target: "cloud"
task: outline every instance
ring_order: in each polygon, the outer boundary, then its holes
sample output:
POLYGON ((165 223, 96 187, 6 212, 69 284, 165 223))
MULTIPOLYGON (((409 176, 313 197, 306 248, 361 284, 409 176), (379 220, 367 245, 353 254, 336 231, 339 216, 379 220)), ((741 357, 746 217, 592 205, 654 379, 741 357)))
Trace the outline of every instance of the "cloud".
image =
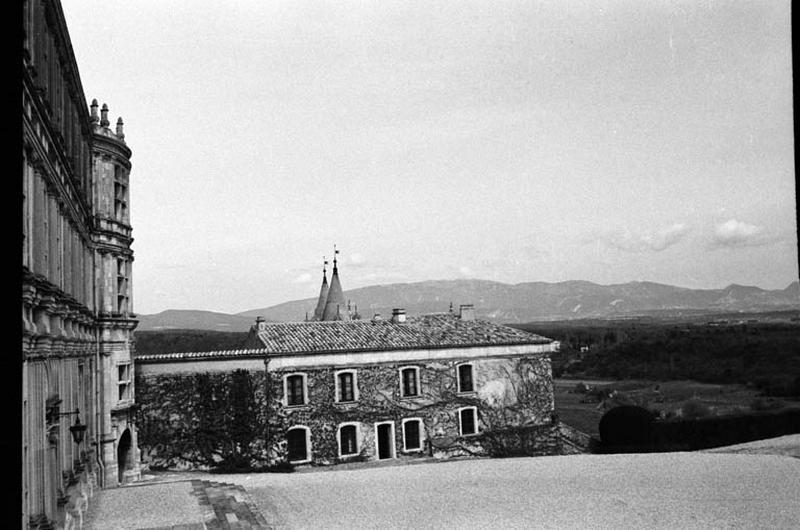
POLYGON ((460 271, 458 272, 464 276, 470 276, 474 275, 474 272, 470 267, 466 266, 460 266, 458 270, 460 271))
POLYGON ((689 227, 682 223, 675 223, 670 226, 661 230, 657 231, 634 233, 627 229, 619 231, 606 233, 600 236, 600 240, 609 246, 627 252, 637 253, 648 252, 660 252, 680 242, 690 231, 689 227))
POLYGON ((292 283, 298 284, 302 284, 309 283, 312 281, 312 275, 309 273, 304 273, 302 274, 301 274, 293 280, 292 279, 292 283))
POLYGON ((711 248, 736 248, 758 246, 762 246, 773 242, 777 239, 768 235, 762 227, 733 219, 731 219, 723 223, 717 224, 712 235, 711 248))

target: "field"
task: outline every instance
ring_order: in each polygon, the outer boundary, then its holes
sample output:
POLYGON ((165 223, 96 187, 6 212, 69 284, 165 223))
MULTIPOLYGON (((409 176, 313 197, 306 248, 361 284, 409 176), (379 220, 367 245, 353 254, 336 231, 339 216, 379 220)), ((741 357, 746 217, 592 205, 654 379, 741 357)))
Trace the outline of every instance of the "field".
POLYGON ((677 381, 657 382, 638 380, 615 381, 605 380, 556 379, 554 383, 556 411, 563 422, 589 435, 599 437, 598 426, 603 413, 612 406, 619 404, 633 404, 660 411, 666 416, 676 415, 689 401, 696 410, 701 410, 705 413, 721 415, 750 410, 761 407, 798 406, 798 402, 793 400, 761 397, 758 389, 732 384, 714 384, 691 381, 677 381), (586 384, 590 392, 581 392, 575 391, 580 383, 586 384), (606 397, 612 395, 616 390, 616 394, 599 402, 594 396, 606 397))

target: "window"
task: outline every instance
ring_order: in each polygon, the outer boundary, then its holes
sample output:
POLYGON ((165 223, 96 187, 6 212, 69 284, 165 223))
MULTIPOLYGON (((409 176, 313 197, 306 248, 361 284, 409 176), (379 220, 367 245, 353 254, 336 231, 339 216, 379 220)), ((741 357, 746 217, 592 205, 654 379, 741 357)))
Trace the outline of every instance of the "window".
POLYGON ((306 389, 305 374, 292 374, 285 377, 285 386, 286 406, 294 406, 303 405, 307 402, 306 395, 306 389))
POLYGON ((336 395, 335 400, 338 402, 352 402, 358 400, 357 379, 355 370, 347 370, 345 371, 340 371, 336 373, 335 388, 336 395))
POLYGON ((404 451, 409 452, 422 450, 422 421, 418 418, 402 419, 403 437, 404 451))
POLYGON ((339 456, 350 456, 358 454, 359 450, 358 443, 358 430, 356 424, 344 424, 339 427, 339 456))
POLYGON ((478 433, 477 432, 477 409, 474 407, 468 407, 459 409, 459 423, 460 435, 464 436, 478 433))
POLYGON ((463 364, 458 366, 458 392, 464 393, 465 392, 474 392, 473 379, 473 368, 471 364, 463 364))
POLYGON ((407 397, 419 395, 419 380, 418 375, 419 371, 419 367, 410 367, 401 369, 401 379, 402 383, 401 390, 401 397, 407 397))
POLYGON ((295 463, 301 463, 311 461, 310 450, 310 428, 303 426, 295 426, 288 430, 286 435, 287 441, 287 461, 295 463))
POLYGON ((130 394, 130 363, 118 364, 118 400, 122 401, 131 399, 130 394))
POLYGON ((124 314, 128 312, 128 288, 127 263, 124 259, 117 259, 117 313, 124 314))

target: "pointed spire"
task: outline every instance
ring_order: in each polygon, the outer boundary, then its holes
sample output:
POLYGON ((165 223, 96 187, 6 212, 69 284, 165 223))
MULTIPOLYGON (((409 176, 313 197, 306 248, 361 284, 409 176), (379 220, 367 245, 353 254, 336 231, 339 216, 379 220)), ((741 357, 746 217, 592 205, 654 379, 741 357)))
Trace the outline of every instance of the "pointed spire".
POLYGON ((108 108, 107 104, 104 103, 101 108, 101 116, 100 125, 103 127, 108 127, 110 123, 108 119, 108 108))
POLYGON ((345 299, 342 290, 338 272, 337 256, 339 252, 334 246, 334 266, 327 298, 322 318, 322 320, 349 320, 349 314, 340 314, 339 307, 345 307, 345 299))
POLYGON ((124 140, 125 134, 124 136, 123 129, 123 121, 121 117, 118 117, 118 119, 116 125, 116 135, 120 140, 124 140))
POLYGON ((322 320, 323 315, 327 299, 329 289, 326 274, 326 268, 328 261, 323 257, 324 261, 323 268, 323 279, 321 287, 317 305, 314 312, 313 320, 318 321, 322 320))
POLYGON ((90 106, 90 123, 94 124, 98 122, 99 118, 97 113, 98 103, 97 99, 93 99, 90 106))

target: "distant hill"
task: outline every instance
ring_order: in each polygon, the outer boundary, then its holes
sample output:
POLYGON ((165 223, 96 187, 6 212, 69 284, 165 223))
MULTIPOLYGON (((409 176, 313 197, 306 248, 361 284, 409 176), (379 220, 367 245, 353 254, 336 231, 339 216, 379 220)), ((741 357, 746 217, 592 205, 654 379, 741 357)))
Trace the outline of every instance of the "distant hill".
MULTIPOLYGON (((723 289, 696 290, 649 282, 634 282, 612 285, 601 285, 585 281, 571 281, 555 283, 536 282, 511 284, 482 280, 447 280, 373 286, 345 291, 345 295, 357 308, 363 318, 371 318, 376 312, 389 317, 393 308, 404 308, 409 315, 424 313, 447 311, 451 301, 456 312, 460 304, 473 303, 478 317, 509 323, 580 318, 614 318, 663 312, 678 313, 682 311, 727 312, 754 312, 787 309, 800 309, 800 284, 795 282, 782 290, 766 290, 750 286, 731 285, 723 289)), ((272 321, 303 320, 307 311, 312 314, 317 299, 310 298, 238 313, 244 316, 254 317, 260 315, 272 321)))
POLYGON ((252 322, 251 318, 245 316, 198 310, 167 310, 160 313, 149 315, 138 315, 139 324, 136 331, 159 330, 192 329, 224 331, 247 331, 252 322))
MULTIPOLYGON (((758 287, 731 284, 723 289, 691 289, 650 282, 633 282, 611 285, 601 285, 586 281, 571 281, 555 283, 535 282, 512 284, 483 280, 441 280, 371 286, 344 292, 364 320, 379 312, 384 317, 390 316, 393 308, 404 308, 408 315, 447 311, 451 302, 456 312, 460 304, 473 303, 478 317, 503 323, 596 318, 603 319, 639 316, 676 316, 701 313, 757 312, 800 309, 800 284, 796 281, 783 290, 765 290, 758 287)), ((171 310, 155 315, 141 315, 139 329, 165 329, 186 328, 216 330, 247 331, 257 315, 269 321, 302 321, 307 313, 312 314, 317 301, 315 297, 242 312, 235 315, 202 311, 171 310)))

